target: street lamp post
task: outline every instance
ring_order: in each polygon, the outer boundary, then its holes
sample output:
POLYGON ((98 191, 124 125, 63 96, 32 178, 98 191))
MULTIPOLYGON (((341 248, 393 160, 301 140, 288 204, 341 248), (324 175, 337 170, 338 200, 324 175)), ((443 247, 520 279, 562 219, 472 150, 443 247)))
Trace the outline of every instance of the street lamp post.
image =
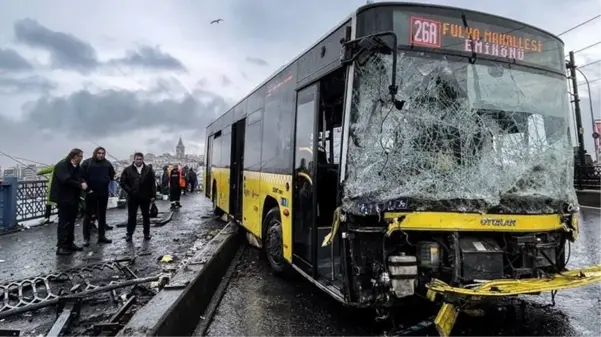
MULTIPOLYGON (((595 119, 594 117, 593 108, 592 97, 591 99, 592 94, 590 86, 590 83, 586 76, 580 69, 576 67, 576 69, 584 78, 586 82, 588 91, 589 102, 592 127, 593 137, 595 139, 599 136, 596 131, 595 119)), ((599 155, 598 157, 599 152, 597 147, 597 143, 595 140, 595 151, 597 163, 599 160, 599 155)))

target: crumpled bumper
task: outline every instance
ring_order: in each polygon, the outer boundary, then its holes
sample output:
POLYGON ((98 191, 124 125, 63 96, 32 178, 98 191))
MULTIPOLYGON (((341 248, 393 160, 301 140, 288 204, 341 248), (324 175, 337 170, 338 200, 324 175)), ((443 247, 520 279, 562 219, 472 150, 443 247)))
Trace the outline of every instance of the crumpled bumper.
POLYGON ((456 320, 459 310, 452 304, 447 302, 446 300, 457 298, 480 300, 485 298, 511 296, 527 294, 534 294, 581 287, 596 283, 601 282, 601 265, 597 265, 581 269, 567 271, 544 278, 517 279, 511 279, 493 280, 462 288, 451 286, 442 281, 435 279, 428 284, 428 297, 433 301, 436 295, 442 295, 445 301, 436 318, 434 323, 438 331, 441 336, 449 336, 456 320))

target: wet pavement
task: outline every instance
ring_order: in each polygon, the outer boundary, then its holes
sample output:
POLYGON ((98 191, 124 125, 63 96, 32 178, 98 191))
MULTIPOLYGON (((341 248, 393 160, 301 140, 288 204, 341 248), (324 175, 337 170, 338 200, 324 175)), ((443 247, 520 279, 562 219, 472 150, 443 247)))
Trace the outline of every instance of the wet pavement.
MULTIPOLYGON (((387 328, 375 322, 372 312, 343 307, 307 281, 295 276, 284 279, 272 275, 266 262, 255 248, 247 247, 207 331, 208 336, 293 335, 382 335, 387 328)), ((485 317, 476 318, 461 314, 453 331, 453 335, 478 336, 486 335, 583 336, 601 336, 601 326, 598 321, 601 316, 601 285, 597 284, 577 289, 560 291, 555 297, 556 307, 545 307, 552 302, 549 294, 523 297, 524 305, 515 304, 508 306, 511 310, 490 311, 485 317)), ((572 246, 568 268, 572 269, 601 263, 601 248, 598 243, 601 232, 601 214, 599 209, 582 208, 579 240, 572 246)), ((414 316, 414 310, 400 313, 406 316, 414 316)), ((431 330, 424 330, 420 334, 437 335, 431 330)))
MULTIPOLYGON (((201 249, 203 244, 207 242, 223 227, 224 223, 213 220, 211 216, 211 202, 199 193, 182 196, 182 208, 174 212, 171 221, 159 227, 151 227, 152 240, 143 241, 141 220, 138 225, 131 244, 125 241, 125 227, 116 227, 107 233, 107 237, 113 240, 113 244, 99 245, 95 244, 96 232, 92 233, 91 246, 70 256, 55 256, 56 224, 35 227, 21 232, 0 236, 0 283, 37 276, 76 266, 124 258, 137 258, 131 268, 138 278, 158 275, 165 270, 165 264, 158 261, 162 255, 170 255, 174 260, 168 264, 172 270, 184 258, 193 254, 195 250, 201 249)), ((32 312, 8 317, 0 321, 0 326, 4 329, 21 329, 21 336, 30 335, 46 334, 56 319, 56 310, 51 307, 32 312)), ((83 306, 81 315, 82 319, 68 335, 91 334, 91 325, 105 321, 120 308, 111 302, 110 294, 99 294, 98 304, 83 306)), ((107 224, 116 225, 125 222, 127 217, 125 209, 112 209, 107 212, 107 224)), ((165 201, 156 201, 159 211, 166 215, 169 210, 169 203, 165 201)), ((76 245, 83 242, 82 235, 81 220, 75 229, 76 245)), ((152 296, 138 294, 138 307, 148 302, 152 296)), ((114 278, 119 276, 108 275, 114 278)))

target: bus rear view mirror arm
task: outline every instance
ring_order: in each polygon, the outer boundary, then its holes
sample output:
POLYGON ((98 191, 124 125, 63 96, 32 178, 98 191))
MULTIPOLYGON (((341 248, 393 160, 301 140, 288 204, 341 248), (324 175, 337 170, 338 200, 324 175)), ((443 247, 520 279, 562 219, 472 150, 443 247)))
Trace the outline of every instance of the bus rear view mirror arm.
POLYGON ((365 57, 364 62, 368 60, 370 56, 376 53, 380 53, 385 54, 392 53, 392 66, 391 83, 389 87, 389 92, 391 96, 391 99, 397 110, 402 110, 405 102, 396 100, 396 95, 398 92, 398 87, 396 83, 397 70, 397 52, 398 42, 397 35, 391 31, 377 33, 356 39, 348 41, 345 39, 341 39, 342 48, 341 55, 341 62, 346 65, 358 61, 360 56, 365 53, 369 53, 367 57, 365 57), (389 44, 380 38, 386 36, 390 36, 392 39, 392 47, 389 44))

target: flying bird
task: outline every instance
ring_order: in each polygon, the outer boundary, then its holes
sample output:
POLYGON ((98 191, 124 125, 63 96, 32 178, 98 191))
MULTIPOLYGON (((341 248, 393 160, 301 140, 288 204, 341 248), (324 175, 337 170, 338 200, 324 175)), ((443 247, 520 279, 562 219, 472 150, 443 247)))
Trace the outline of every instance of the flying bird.
POLYGON ((221 19, 217 19, 210 22, 210 24, 219 23, 224 20, 220 18, 221 19))

